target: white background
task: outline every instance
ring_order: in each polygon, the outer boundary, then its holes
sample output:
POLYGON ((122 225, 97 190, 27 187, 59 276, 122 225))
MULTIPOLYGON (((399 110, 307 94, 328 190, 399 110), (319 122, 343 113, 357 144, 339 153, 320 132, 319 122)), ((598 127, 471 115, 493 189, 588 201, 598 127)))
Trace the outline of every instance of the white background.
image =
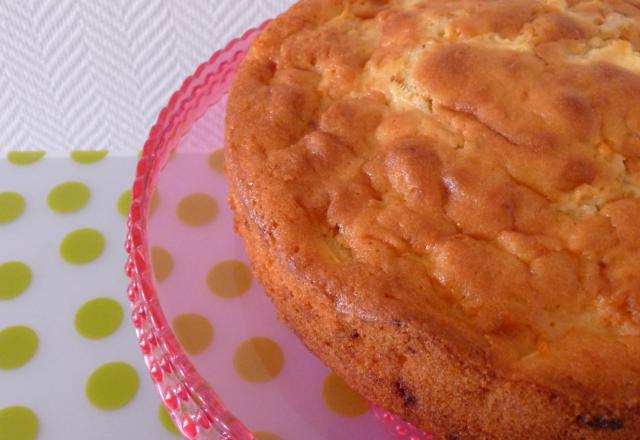
POLYGON ((108 149, 115 152, 130 153, 140 149, 159 112, 185 78, 229 40, 285 10, 295 0, 32 0, 26 1, 0 0, 0 152, 11 150, 40 149, 61 153, 76 149, 108 149))

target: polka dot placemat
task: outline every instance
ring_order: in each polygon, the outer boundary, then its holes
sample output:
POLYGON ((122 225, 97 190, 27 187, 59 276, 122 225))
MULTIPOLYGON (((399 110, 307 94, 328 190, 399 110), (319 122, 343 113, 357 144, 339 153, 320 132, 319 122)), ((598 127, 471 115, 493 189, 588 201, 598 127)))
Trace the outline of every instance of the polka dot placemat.
POLYGON ((222 145, 219 115, 215 110, 205 114, 178 144, 177 151, 160 172, 156 189, 161 195, 161 202, 150 218, 148 232, 151 258, 159 299, 168 321, 184 351, 198 371, 231 411, 261 440, 391 439, 386 426, 377 418, 369 403, 317 360, 285 326, 277 320, 274 309, 251 270, 241 240, 233 231, 233 217, 227 202, 227 189, 223 171, 224 156, 220 148, 202 152, 202 143, 222 145))
MULTIPOLYGON (((130 188, 137 157, 112 157, 105 151, 79 151, 63 157, 37 152, 11 152, 0 160, 0 440, 116 439, 177 439, 176 431, 163 411, 158 412, 159 399, 144 366, 128 316, 130 312, 125 296, 127 281, 123 273, 125 257, 123 246, 126 229, 125 218, 130 200, 130 188)), ((185 343, 196 353, 211 344, 216 335, 210 323, 185 315, 176 322, 185 333, 185 343)), ((172 270, 172 255, 159 248, 154 254, 158 276, 168 278, 172 270)), ((209 207, 194 217, 197 223, 212 216, 209 207)))

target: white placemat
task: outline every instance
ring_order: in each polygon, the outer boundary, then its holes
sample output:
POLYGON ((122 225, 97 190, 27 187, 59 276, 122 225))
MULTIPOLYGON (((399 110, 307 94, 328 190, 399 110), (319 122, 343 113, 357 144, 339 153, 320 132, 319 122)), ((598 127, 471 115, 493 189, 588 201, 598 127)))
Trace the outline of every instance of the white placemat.
POLYGON ((144 365, 130 320, 130 308, 125 295, 127 283, 123 268, 126 257, 123 247, 126 225, 127 194, 136 160, 135 156, 115 157, 109 156, 93 163, 78 163, 69 158, 42 158, 30 164, 11 156, 11 161, 0 160, 0 440, 45 440, 178 439, 176 431, 159 414, 160 400, 144 365))

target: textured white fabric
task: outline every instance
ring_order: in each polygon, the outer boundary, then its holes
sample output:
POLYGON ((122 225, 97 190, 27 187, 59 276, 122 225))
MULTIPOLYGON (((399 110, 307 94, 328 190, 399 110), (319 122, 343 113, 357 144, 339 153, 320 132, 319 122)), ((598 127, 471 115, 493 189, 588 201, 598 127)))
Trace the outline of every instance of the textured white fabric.
POLYGON ((64 152, 75 149, 107 149, 118 152, 132 152, 140 149, 159 112, 187 76, 194 72, 197 66, 232 38, 285 10, 295 0, 0 0, 0 153, 9 150, 42 149, 52 152, 64 152))

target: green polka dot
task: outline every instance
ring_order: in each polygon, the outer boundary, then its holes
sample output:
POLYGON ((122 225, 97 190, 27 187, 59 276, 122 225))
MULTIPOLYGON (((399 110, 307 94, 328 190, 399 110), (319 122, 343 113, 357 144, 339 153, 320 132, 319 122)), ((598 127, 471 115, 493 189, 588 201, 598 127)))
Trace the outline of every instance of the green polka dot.
POLYGON ((120 304, 116 301, 110 298, 96 298, 86 303, 77 310, 74 321, 77 332, 82 336, 89 339, 99 339, 104 338, 114 333, 121 325, 123 318, 123 310, 120 304))
POLYGON ((132 195, 131 190, 127 190, 121 194, 117 201, 117 209, 120 215, 125 218, 128 216, 132 200, 132 195))
POLYGON ((173 329, 178 340, 187 353, 194 355, 200 354, 210 346, 214 332, 213 327, 207 318, 201 315, 188 313, 180 315, 175 318, 173 322, 173 329))
POLYGON ((13 326, 0 331, 0 370, 10 370, 18 368, 27 363, 36 353, 38 346, 38 336, 31 328, 24 326, 13 326))
POLYGON ((212 153, 208 156, 208 163, 210 168, 214 171, 220 173, 224 172, 224 150, 220 149, 212 153))
POLYGON ((178 150, 175 148, 170 151, 169 156, 167 160, 168 161, 172 161, 175 157, 177 154, 178 150))
POLYGON ((111 362, 103 365, 95 370, 89 378, 86 384, 86 396, 90 403, 99 409, 106 410, 112 410, 120 408, 130 402, 134 397, 137 392, 139 385, 139 379, 136 370, 128 364, 123 362, 111 362))
POLYGON ((28 165, 37 162, 45 156, 45 151, 15 151, 7 153, 7 160, 12 163, 16 165, 28 165))
POLYGON ((179 432, 164 405, 160 404, 158 408, 158 416, 161 424, 168 432, 177 436, 180 436, 180 432, 179 432))
POLYGON ((343 379, 331 372, 324 381, 322 393, 325 404, 331 411, 341 416, 348 417, 354 417, 359 416, 365 413, 369 410, 369 404, 361 395, 346 384, 343 379))
POLYGON ((4 192, 0 194, 0 224, 5 224, 10 223, 17 219, 24 211, 25 203, 24 198, 20 194, 13 192, 4 192))
POLYGON ((253 434, 256 440, 282 440, 281 437, 269 432, 259 431, 261 432, 254 432, 253 434))
POLYGON ((206 281, 207 286, 210 291, 217 296, 228 299, 240 296, 248 291, 252 283, 252 275, 250 270, 244 262, 237 260, 226 260, 216 264, 208 271, 206 281))
POLYGON ((174 264, 172 255, 165 249, 157 246, 151 247, 151 257, 153 272, 156 279, 159 283, 163 282, 171 273, 173 269, 174 264))
POLYGON ((75 212, 83 208, 86 204, 90 197, 90 192, 88 187, 84 184, 80 182, 65 182, 55 187, 49 192, 48 199, 48 204, 50 209, 58 213, 70 213, 75 212))
POLYGON ((72 160, 78 163, 83 164, 89 164, 97 162, 105 158, 108 154, 108 150, 95 150, 97 151, 89 150, 80 150, 71 152, 70 156, 72 160))
POLYGON ((60 253, 63 259, 69 263, 78 265, 90 263, 99 257, 103 252, 105 245, 105 241, 103 236, 98 230, 88 228, 79 229, 68 234, 62 241, 60 245, 60 253))
POLYGON ((38 420, 35 414, 29 408, 22 406, 13 406, 0 410, 0 438, 8 440, 34 440, 38 432, 38 420))
POLYGON ((214 220, 218 213, 218 205, 216 200, 208 194, 202 193, 193 193, 183 198, 179 203, 176 209, 176 214, 180 222, 187 226, 197 227, 208 224, 214 220))
POLYGON ((31 269, 24 263, 15 261, 0 263, 0 300, 5 300, 13 298, 24 292, 30 285, 32 277, 31 269))
MULTIPOLYGON (((131 190, 127 190, 122 193, 119 197, 117 201, 116 207, 118 212, 122 217, 127 218, 128 216, 132 200, 131 190)), ((151 200, 149 211, 149 215, 153 215, 157 209, 158 205, 160 201, 158 192, 154 191, 151 200)))
POLYGON ((158 192, 154 190, 154 192, 151 199, 150 206, 150 215, 153 215, 156 211, 160 202, 160 197, 158 192))
POLYGON ((263 383, 274 379, 282 370, 284 363, 284 355, 282 350, 276 342, 268 338, 262 337, 256 337, 247 340, 240 344, 235 351, 233 361, 234 368, 237 374, 243 379, 251 383, 263 383))

